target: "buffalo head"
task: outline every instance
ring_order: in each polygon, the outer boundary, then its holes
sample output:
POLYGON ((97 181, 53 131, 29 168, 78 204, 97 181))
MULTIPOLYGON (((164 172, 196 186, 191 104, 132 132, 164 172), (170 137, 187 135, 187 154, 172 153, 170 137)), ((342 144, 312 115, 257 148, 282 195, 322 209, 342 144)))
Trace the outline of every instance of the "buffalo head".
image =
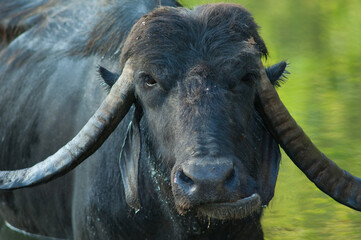
POLYGON ((325 192, 344 204, 360 210, 360 180, 343 171, 318 151, 288 113, 279 100, 273 86, 284 72, 287 65, 283 62, 264 71, 260 58, 267 55, 267 49, 257 30, 257 26, 249 13, 239 5, 219 4, 202 6, 191 10, 180 8, 160 8, 141 18, 133 27, 124 44, 120 62, 122 72, 119 76, 100 67, 100 72, 111 90, 99 109, 74 139, 49 158, 28 169, 0 172, 1 187, 5 189, 20 188, 48 181, 69 171, 98 149, 122 119, 134 103, 135 108, 133 119, 129 126, 120 159, 120 164, 127 203, 134 208, 140 208, 141 204, 138 192, 138 173, 139 161, 147 161, 156 178, 160 176, 170 183, 161 185, 162 191, 169 195, 179 214, 193 214, 219 219, 239 219, 259 212, 262 205, 268 204, 272 197, 277 176, 280 156, 278 145, 279 142, 299 168, 325 192), (333 179, 332 184, 328 184, 329 179, 333 179))
MULTIPOLYGON (((131 165, 139 159, 141 137, 146 137, 145 141, 150 157, 153 170, 170 179, 171 190, 178 213, 184 214, 190 210, 196 210, 198 214, 220 219, 238 218, 260 209, 261 204, 266 205, 271 200, 278 170, 279 152, 277 144, 265 128, 255 104, 256 92, 254 75, 258 72, 257 59, 267 54, 266 47, 257 32, 257 26, 248 12, 239 6, 231 5, 210 5, 197 8, 193 11, 181 8, 165 8, 159 9, 140 19, 135 25, 129 35, 123 49, 122 63, 131 58, 132 64, 136 112, 129 130, 132 134, 126 141, 121 158, 122 176, 129 176, 128 187, 128 203, 135 207, 140 207, 134 189, 137 174, 130 175, 130 171, 122 166, 131 165), (144 130, 143 135, 139 129, 141 120, 144 130)), ((101 68, 100 73, 110 86, 118 76, 101 68)), ((274 81, 278 79, 285 67, 284 62, 271 70, 274 81)))

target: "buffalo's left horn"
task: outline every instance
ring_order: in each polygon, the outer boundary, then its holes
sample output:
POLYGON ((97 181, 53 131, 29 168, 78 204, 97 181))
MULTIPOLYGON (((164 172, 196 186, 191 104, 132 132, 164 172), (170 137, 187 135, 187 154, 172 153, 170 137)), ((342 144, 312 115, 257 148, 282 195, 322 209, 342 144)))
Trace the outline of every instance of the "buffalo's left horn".
POLYGON ((65 174, 74 168, 96 151, 113 131, 126 114, 134 101, 133 70, 128 60, 121 75, 117 81, 112 87, 110 92, 96 112, 89 120, 86 124, 74 138, 60 149, 56 153, 31 167, 23 169, 10 171, 0 171, 0 189, 15 189, 22 188, 46 182, 65 174))
POLYGON ((318 188, 337 201, 354 209, 361 211, 361 179, 354 176, 339 167, 331 160, 326 157, 312 142, 292 117, 281 101, 276 91, 269 81, 261 62, 259 62, 260 70, 259 80, 257 78, 257 89, 265 120, 272 133, 289 157, 318 188))

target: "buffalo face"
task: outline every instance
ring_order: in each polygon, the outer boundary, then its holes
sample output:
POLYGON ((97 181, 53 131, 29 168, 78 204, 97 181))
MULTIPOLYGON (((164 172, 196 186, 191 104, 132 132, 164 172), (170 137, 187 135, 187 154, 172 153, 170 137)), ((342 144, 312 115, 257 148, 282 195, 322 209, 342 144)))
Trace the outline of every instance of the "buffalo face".
MULTIPOLYGON (((267 204, 272 197, 274 186, 278 171, 279 151, 277 145, 264 126, 255 105, 256 93, 254 77, 257 72, 257 59, 268 53, 257 31, 257 27, 249 13, 241 7, 233 5, 210 5, 190 11, 183 9, 159 9, 141 19, 133 28, 125 44, 123 58, 131 58, 133 62, 136 103, 136 115, 142 115, 143 135, 146 139, 148 153, 154 160, 151 166, 162 175, 170 179, 170 185, 163 186, 165 192, 172 192, 176 209, 181 214, 192 212, 198 215, 220 219, 242 218, 260 210, 262 205, 267 204), (225 13, 231 20, 224 20, 225 13)), ((271 70, 273 80, 277 80, 285 69, 285 63, 271 70)), ((140 117, 137 118, 135 126, 139 126, 140 117)))
POLYGON ((267 182, 259 177, 277 176, 279 155, 277 146, 264 129, 254 103, 256 96, 253 81, 249 75, 242 72, 233 79, 230 75, 217 74, 221 69, 209 62, 202 62, 189 68, 185 76, 172 79, 171 86, 167 86, 167 82, 161 81, 171 76, 160 76, 144 74, 147 68, 142 68, 139 81, 136 88, 139 104, 142 109, 150 151, 155 158, 154 167, 162 172, 162 176, 170 176, 175 205, 179 213, 184 214, 189 210, 197 210, 198 214, 221 219, 239 218, 260 209, 261 202, 260 194, 265 205, 269 200, 268 192, 274 189, 262 189, 261 183, 267 182), (272 152, 263 152, 265 147, 272 152), (224 211, 219 211, 222 204, 224 211))

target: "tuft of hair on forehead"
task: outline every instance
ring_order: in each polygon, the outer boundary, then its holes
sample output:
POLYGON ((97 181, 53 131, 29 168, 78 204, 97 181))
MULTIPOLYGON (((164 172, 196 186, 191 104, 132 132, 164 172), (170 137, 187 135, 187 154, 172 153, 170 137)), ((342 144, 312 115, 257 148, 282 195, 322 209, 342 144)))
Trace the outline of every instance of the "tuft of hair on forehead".
POLYGON ((206 24, 209 29, 222 30, 221 34, 229 35, 231 37, 236 41, 240 40, 249 42, 249 39, 253 39, 253 42, 257 49, 262 55, 267 56, 268 52, 263 40, 258 33, 259 26, 255 22, 250 12, 247 11, 243 6, 235 4, 223 3, 218 4, 212 4, 200 6, 194 9, 194 15, 199 16, 202 22, 206 24))
POLYGON ((263 40, 258 33, 258 26, 255 22, 252 16, 246 9, 239 5, 222 3, 223 4, 212 4, 200 6, 192 10, 184 8, 161 7, 144 16, 134 25, 125 42, 121 59, 122 66, 128 58, 134 56, 140 57, 150 63, 178 66, 180 63, 184 63, 193 58, 200 58, 204 60, 215 59, 219 58, 221 62, 237 58, 241 55, 250 55, 267 57, 268 52, 263 40))

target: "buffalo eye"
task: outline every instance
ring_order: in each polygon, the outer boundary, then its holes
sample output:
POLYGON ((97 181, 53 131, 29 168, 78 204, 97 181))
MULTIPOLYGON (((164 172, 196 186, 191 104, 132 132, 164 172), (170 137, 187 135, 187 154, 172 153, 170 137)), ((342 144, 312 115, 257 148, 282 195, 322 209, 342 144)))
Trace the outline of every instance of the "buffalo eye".
POLYGON ((251 84, 255 81, 253 81, 255 78, 255 74, 253 73, 248 73, 244 75, 241 79, 242 82, 247 84, 248 85, 253 85, 251 84))
POLYGON ((145 81, 146 85, 150 87, 151 87, 157 84, 157 83, 154 78, 149 75, 147 75, 145 81))
POLYGON ((242 82, 247 82, 251 80, 250 76, 251 78, 251 75, 249 73, 247 74, 245 74, 241 79, 242 82))
POLYGON ((149 74, 145 73, 141 73, 140 76, 141 79, 145 85, 145 86, 150 87, 154 87, 157 83, 157 81, 149 74))

